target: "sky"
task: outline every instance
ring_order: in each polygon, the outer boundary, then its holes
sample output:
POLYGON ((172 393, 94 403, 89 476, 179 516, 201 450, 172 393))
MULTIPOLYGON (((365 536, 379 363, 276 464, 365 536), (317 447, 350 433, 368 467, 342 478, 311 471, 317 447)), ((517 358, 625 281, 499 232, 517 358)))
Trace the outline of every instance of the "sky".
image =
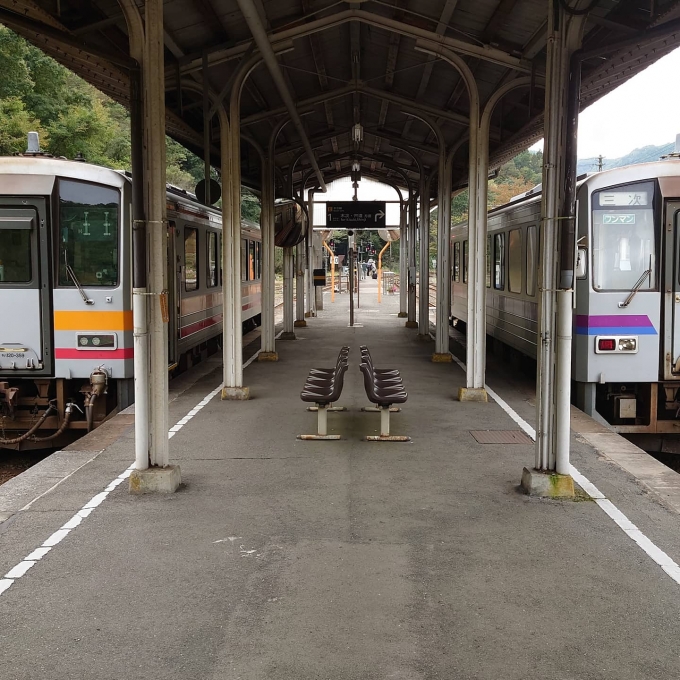
MULTIPOLYGON (((578 146, 578 158, 587 158, 602 155, 609 158, 620 157, 637 148, 647 145, 659 145, 675 141, 676 135, 680 133, 680 92, 676 86, 680 72, 680 47, 664 57, 586 109, 579 117, 578 146)), ((542 141, 531 149, 542 150, 542 141)))

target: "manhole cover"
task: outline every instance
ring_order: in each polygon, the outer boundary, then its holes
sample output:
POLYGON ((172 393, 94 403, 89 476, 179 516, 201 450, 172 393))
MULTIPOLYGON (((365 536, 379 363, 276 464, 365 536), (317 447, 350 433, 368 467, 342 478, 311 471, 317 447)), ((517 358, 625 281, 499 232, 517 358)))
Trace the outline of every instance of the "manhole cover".
POLYGON ((479 444, 532 444, 533 442, 531 438, 521 430, 512 430, 508 431, 502 430, 484 430, 480 431, 470 431, 470 433, 476 440, 479 444))

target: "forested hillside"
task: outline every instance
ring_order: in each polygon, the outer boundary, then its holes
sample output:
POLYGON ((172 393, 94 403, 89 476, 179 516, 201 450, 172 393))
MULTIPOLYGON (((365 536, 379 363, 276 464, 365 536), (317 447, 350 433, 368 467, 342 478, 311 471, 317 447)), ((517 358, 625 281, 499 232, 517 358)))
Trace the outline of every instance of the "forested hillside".
POLYGON ((599 171, 601 162, 603 170, 659 160, 661 156, 670 153, 674 150, 674 142, 658 146, 650 145, 635 149, 622 157, 612 159, 604 157, 601 159, 597 157, 579 159, 577 167, 578 174, 589 173, 599 171))

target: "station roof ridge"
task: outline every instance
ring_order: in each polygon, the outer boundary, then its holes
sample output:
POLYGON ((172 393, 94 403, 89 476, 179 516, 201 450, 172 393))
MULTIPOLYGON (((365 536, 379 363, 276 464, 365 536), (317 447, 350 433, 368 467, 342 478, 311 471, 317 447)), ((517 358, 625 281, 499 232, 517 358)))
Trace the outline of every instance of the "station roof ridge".
MULTIPOLYGON (((306 135, 325 178, 348 175, 353 163, 360 163, 363 175, 403 187, 407 181, 418 182, 420 162, 426 174, 435 175, 438 165, 437 138, 426 122, 428 118, 439 125, 448 148, 459 148, 453 157, 454 188, 466 184, 469 104, 465 83, 456 69, 432 53, 421 51, 424 44, 446 46, 461 57, 475 78, 483 105, 497 89, 519 77, 531 76, 531 86, 518 88, 504 96, 491 117, 490 167, 497 167, 539 139, 543 133, 543 82, 547 36, 548 0, 287 0, 272 2, 254 1, 259 15, 298 110, 306 135), (352 128, 361 124, 360 141, 352 128)), ((167 133, 201 156, 203 152, 202 84, 205 78, 212 93, 224 91, 243 57, 253 55, 253 38, 236 0, 190 0, 180 3, 164 2, 166 123, 167 133)), ((115 100, 129 106, 129 70, 132 65, 126 21, 120 3, 109 0, 61 0, 58 12, 52 0, 0 0, 0 20, 115 100)), ((589 52, 621 45, 601 58, 583 61, 581 103, 586 107, 676 47, 680 33, 680 0, 660 0, 649 9, 632 0, 597 0, 583 22, 583 48, 589 52), (645 31, 667 26, 667 34, 646 38, 645 31)), ((243 184, 258 190, 260 182, 259 156, 252 143, 267 150, 271 132, 288 113, 267 68, 258 66, 243 87, 241 114, 243 131, 241 165, 243 184)), ((304 178, 313 178, 300 136, 293 125, 285 125, 279 135, 275 155, 281 194, 288 193, 290 179, 298 190, 304 178)), ((219 147, 215 142, 210 152, 214 164, 219 163, 219 147)), ((572 1, 570 5, 577 9, 589 3, 572 1)), ((436 196, 435 180, 430 191, 436 196)))

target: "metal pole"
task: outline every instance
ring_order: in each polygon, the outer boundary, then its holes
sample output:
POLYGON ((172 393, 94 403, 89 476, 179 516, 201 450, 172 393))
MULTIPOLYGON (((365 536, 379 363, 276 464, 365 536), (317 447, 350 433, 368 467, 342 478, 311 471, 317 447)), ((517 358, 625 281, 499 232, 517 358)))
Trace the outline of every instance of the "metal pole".
POLYGON ((284 274, 283 287, 283 333, 282 338, 287 339, 294 339, 294 315, 293 292, 294 263, 293 248, 287 247, 283 249, 283 270, 284 274))
POLYGON ((408 247, 408 307, 407 311, 408 317, 407 321, 405 325, 409 328, 417 328, 418 326, 416 319, 416 280, 417 276, 416 255, 416 226, 415 203, 415 196, 409 187, 408 214, 407 241, 408 247))
POLYGON ((427 178, 421 173, 419 184, 419 196, 420 200, 419 215, 420 256, 419 261, 420 269, 419 312, 418 324, 420 337, 429 339, 429 216, 429 195, 427 178))
POLYGON ((439 361, 451 361, 451 355, 449 349, 449 327, 451 282, 450 271, 450 222, 451 200, 451 179, 448 175, 447 153, 442 137, 439 144, 438 185, 438 215, 437 248, 436 287, 436 319, 435 352, 432 360, 439 361))
POLYGON ((144 151, 143 147, 144 127, 141 74, 139 69, 131 69, 130 74, 130 98, 132 189, 132 200, 133 278, 133 316, 134 362, 135 418, 135 470, 146 470, 149 466, 149 371, 147 305, 147 237, 144 202, 144 151))
POLYGON ((305 269, 306 317, 313 317, 316 315, 315 304, 315 294, 313 280, 313 249, 312 244, 313 240, 314 214, 314 194, 317 189, 310 189, 308 192, 308 197, 309 227, 305 241, 305 269))
POLYGON ((296 247, 296 256, 295 260, 296 276, 296 319, 294 323, 294 327, 302 327, 306 326, 304 307, 305 307, 304 292, 304 242, 300 242, 296 247))
POLYGON ((275 361, 279 359, 276 352, 275 337, 274 301, 275 295, 275 235, 274 212, 274 168, 272 158, 263 158, 261 204, 262 202, 261 219, 262 251, 262 300, 261 317, 262 321, 261 350, 257 361, 275 361))
POLYGON ((335 256, 333 251, 324 240, 323 245, 329 253, 329 258, 331 270, 331 302, 334 303, 335 299, 335 256))
POLYGON ((390 242, 387 242, 381 250, 378 256, 378 303, 381 303, 382 275, 382 256, 386 249, 390 248, 390 242))
POLYGON ((558 312, 557 317, 557 337, 556 392, 555 404, 556 408, 555 443, 555 469, 558 474, 571 475, 570 456, 570 412, 571 390, 571 357, 572 335, 572 310, 573 290, 558 290, 557 297, 558 312))
POLYGON ((354 250, 351 244, 348 251, 349 266, 348 269, 348 284, 350 300, 349 307, 350 319, 349 327, 354 327, 354 280, 353 276, 354 266, 354 250))
POLYGON ((146 33, 144 67, 144 83, 146 95, 145 116, 147 124, 146 139, 146 183, 147 215, 149 230, 149 258, 150 267, 149 286, 151 295, 149 307, 150 355, 150 380, 149 401, 150 422, 149 432, 151 465, 165 468, 169 463, 168 428, 168 327, 162 315, 161 295, 167 295, 167 242, 165 136, 164 42, 163 29, 163 0, 147 0, 145 7, 145 21, 146 33))
POLYGON ((403 202, 400 203, 400 234, 399 245, 400 249, 399 256, 399 289, 400 305, 399 318, 405 318, 409 315, 407 313, 408 295, 408 262, 407 258, 408 254, 407 237, 407 232, 405 217, 406 213, 403 202))

